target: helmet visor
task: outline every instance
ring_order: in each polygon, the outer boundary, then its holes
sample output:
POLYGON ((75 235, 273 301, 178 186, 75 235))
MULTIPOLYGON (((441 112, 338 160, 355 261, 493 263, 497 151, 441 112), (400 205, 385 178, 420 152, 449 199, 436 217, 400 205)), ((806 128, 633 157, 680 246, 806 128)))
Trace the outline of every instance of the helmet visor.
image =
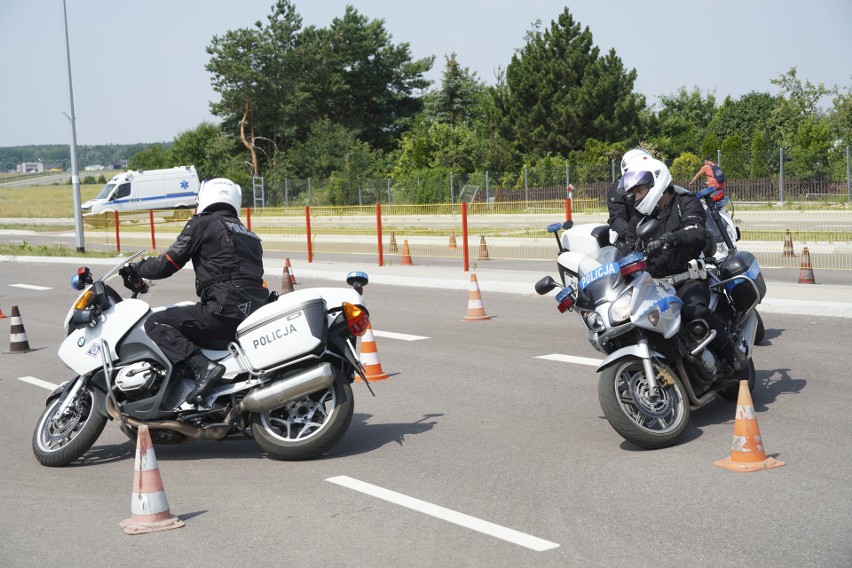
POLYGON ((638 186, 645 185, 649 186, 649 189, 654 183, 654 177, 652 172, 648 171, 635 171, 627 170, 624 174, 619 182, 617 190, 619 193, 624 194, 633 193, 638 186))

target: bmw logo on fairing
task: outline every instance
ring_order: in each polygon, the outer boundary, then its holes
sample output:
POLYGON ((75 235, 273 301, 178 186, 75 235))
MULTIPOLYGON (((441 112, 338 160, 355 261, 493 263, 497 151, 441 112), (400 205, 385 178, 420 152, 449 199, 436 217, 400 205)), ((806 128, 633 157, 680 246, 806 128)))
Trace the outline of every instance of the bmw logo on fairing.
POLYGON ((83 347, 85 343, 85 339, 84 337, 80 337, 77 342, 78 347, 83 347))

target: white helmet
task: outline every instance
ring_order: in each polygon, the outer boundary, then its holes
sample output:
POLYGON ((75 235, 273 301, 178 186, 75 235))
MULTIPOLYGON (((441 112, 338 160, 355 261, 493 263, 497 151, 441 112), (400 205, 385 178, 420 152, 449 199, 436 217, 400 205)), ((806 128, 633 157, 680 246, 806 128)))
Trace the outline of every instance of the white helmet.
POLYGON ((215 178, 203 182, 197 194, 197 212, 200 214, 215 204, 222 203, 231 206, 238 215, 240 212, 242 199, 240 186, 230 180, 223 178, 215 178))
POLYGON ((641 161, 641 167, 628 169, 622 178, 618 188, 620 193, 632 193, 638 185, 649 185, 648 191, 642 199, 636 202, 635 210, 644 215, 650 215, 654 210, 666 190, 672 183, 672 177, 670 171, 664 163, 655 159, 649 159, 641 161))
POLYGON ((641 166, 641 162, 648 159, 653 159, 653 156, 645 150, 641 148, 637 148, 629 150, 625 153, 621 161, 621 170, 622 176, 631 164, 629 163, 635 160, 638 162, 632 166, 634 169, 641 166))

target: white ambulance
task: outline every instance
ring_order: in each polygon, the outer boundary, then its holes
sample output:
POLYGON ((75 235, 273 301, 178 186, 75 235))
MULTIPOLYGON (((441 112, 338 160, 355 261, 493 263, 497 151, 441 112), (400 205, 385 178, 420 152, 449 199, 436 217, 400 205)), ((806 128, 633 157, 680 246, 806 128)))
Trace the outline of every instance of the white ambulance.
POLYGON ((95 198, 84 203, 81 207, 84 215, 111 214, 115 211, 141 211, 162 209, 195 208, 200 183, 194 166, 180 166, 171 169, 128 171, 117 175, 110 179, 95 198))

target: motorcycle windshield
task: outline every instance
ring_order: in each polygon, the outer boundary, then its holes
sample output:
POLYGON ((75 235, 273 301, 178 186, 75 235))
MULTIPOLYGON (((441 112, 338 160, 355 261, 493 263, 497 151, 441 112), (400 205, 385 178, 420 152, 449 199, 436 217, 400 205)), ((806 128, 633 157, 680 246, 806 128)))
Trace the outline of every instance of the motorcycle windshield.
POLYGON ((618 262, 622 257, 622 253, 616 248, 612 246, 607 246, 589 254, 580 261, 578 275, 578 284, 580 296, 587 300, 592 301, 606 297, 609 291, 621 286, 624 281, 618 262))

